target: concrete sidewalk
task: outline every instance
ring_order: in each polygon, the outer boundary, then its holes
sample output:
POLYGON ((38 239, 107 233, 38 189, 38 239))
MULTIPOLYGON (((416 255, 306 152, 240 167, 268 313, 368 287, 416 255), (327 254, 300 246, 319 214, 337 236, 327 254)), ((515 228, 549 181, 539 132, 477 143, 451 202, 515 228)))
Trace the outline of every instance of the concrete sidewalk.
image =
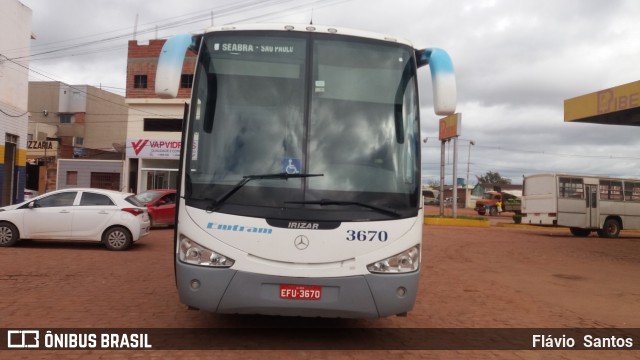
POLYGON ((543 226, 524 224, 516 224, 512 218, 515 213, 507 212, 503 212, 498 216, 479 215, 473 209, 465 208, 457 208, 457 218, 452 218, 452 208, 445 208, 444 216, 448 218, 434 218, 430 216, 437 216, 441 213, 439 206, 424 206, 424 213, 425 217, 424 224, 428 225, 445 226, 474 227, 494 227, 524 229, 543 229, 553 231, 564 231, 568 232, 568 228, 552 226, 543 226))
POLYGON ((457 214, 457 218, 451 218, 453 214, 453 209, 449 207, 444 208, 444 216, 448 218, 434 218, 430 217, 440 215, 440 206, 428 205, 424 206, 425 224, 432 225, 462 226, 479 227, 487 227, 491 226, 525 228, 538 228, 540 227, 523 224, 516 224, 512 218, 515 213, 507 212, 503 212, 497 216, 479 215, 475 210, 468 208, 460 208, 456 209, 457 214))

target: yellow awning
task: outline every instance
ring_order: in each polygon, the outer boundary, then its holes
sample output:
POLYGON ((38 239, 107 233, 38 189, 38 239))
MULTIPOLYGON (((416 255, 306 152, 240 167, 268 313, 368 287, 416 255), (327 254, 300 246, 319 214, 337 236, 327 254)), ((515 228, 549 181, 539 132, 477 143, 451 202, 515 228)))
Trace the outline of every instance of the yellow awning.
POLYGON ((565 122, 584 122, 619 125, 631 125, 640 126, 640 81, 630 83, 565 100, 564 105, 564 118, 565 122))

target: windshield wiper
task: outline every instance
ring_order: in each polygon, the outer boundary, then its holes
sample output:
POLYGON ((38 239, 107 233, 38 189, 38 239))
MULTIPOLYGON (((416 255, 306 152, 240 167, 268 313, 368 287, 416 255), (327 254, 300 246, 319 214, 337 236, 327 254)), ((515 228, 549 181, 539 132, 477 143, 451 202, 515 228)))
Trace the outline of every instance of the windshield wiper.
POLYGON ((253 175, 249 175, 243 176, 242 180, 235 184, 235 186, 215 199, 211 205, 208 209, 206 210, 210 212, 215 210, 234 194, 241 188, 250 181, 254 180, 275 179, 279 179, 286 180, 296 178, 302 178, 324 176, 324 174, 307 174, 301 173, 289 174, 284 172, 282 173, 267 174, 253 175))
POLYGON ((354 205, 366 208, 382 213, 386 215, 397 217, 401 217, 401 214, 393 210, 387 208, 369 204, 355 201, 342 201, 327 199, 323 199, 316 201, 290 201, 284 202, 290 204, 302 204, 315 205, 326 206, 330 205, 345 206, 354 205))

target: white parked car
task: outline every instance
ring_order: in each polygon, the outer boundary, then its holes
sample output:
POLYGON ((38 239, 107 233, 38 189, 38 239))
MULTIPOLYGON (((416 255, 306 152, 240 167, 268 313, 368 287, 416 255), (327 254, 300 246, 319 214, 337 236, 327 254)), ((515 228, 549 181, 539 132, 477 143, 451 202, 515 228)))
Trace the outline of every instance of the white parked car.
POLYGON ((132 194, 100 189, 76 188, 55 191, 44 194, 23 203, 0 208, 0 246, 5 247, 14 245, 21 239, 84 240, 103 242, 109 250, 125 250, 133 243, 150 232, 150 222, 147 210, 132 194))

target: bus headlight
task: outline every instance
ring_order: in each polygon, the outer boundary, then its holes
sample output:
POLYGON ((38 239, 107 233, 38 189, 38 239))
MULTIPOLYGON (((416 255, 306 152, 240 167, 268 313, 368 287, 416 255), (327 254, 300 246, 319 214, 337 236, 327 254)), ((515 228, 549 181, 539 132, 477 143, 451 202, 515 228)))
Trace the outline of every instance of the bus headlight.
POLYGON ((179 259, 186 263, 203 266, 227 268, 232 266, 235 262, 233 259, 229 258, 222 254, 213 251, 198 244, 186 237, 181 237, 179 249, 179 259))
POLYGON ((369 272, 376 273, 403 273, 417 271, 420 265, 420 247, 417 245, 403 252, 388 258, 380 260, 366 266, 369 272))

